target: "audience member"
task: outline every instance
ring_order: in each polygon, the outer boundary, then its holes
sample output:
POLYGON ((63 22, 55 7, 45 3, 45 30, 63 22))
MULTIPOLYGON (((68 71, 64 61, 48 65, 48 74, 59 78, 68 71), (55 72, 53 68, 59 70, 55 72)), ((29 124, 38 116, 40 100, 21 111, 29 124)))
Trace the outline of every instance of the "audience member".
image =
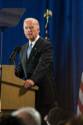
POLYGON ((24 124, 20 118, 14 117, 9 115, 5 115, 4 117, 4 115, 0 117, 0 125, 24 125, 24 124))
POLYGON ((82 115, 73 117, 72 119, 68 121, 65 125, 83 125, 83 113, 82 115))
POLYGON ((22 119, 25 124, 26 125, 41 125, 41 117, 39 112, 35 109, 31 107, 26 107, 28 108, 24 108, 18 109, 18 110, 13 112, 12 115, 13 116, 17 116, 17 117, 22 119))
POLYGON ((45 116, 44 120, 46 121, 47 125, 64 125, 73 115, 74 114, 68 111, 62 110, 64 109, 57 107, 52 108, 48 113, 47 116, 45 116))

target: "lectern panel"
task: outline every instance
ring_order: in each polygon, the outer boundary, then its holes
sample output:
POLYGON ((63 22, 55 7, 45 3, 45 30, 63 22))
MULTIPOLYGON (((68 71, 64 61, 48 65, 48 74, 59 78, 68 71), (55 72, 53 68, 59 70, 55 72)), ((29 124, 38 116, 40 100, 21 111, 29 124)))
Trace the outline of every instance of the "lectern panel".
POLYGON ((4 109, 12 109, 10 110, 15 109, 27 106, 35 107, 35 91, 33 91, 29 90, 23 93, 21 92, 21 88, 16 87, 9 85, 3 83, 2 87, 1 88, 1 107, 2 111, 4 109))
POLYGON ((11 110, 16 109, 27 106, 35 107, 35 98, 36 92, 38 89, 38 87, 36 86, 32 87, 32 88, 27 90, 25 89, 24 88, 24 80, 23 80, 19 78, 14 75, 14 66, 12 65, 2 65, 2 72, 1 87, 1 110, 11 110))

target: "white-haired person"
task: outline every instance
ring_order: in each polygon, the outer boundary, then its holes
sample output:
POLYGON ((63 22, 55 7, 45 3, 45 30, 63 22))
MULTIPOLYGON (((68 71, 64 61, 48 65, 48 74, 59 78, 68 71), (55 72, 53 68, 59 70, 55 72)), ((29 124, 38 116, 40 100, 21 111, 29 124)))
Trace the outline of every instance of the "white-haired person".
POLYGON ((26 108, 21 108, 15 111, 13 111, 11 115, 19 118, 23 121, 25 125, 41 125, 41 116, 39 112, 34 108, 30 107, 24 107, 26 108))
POLYGON ((24 32, 26 39, 27 37, 27 43, 24 44, 21 48, 19 55, 20 56, 19 65, 16 66, 15 75, 25 80, 24 84, 24 88, 27 89, 32 87, 33 86, 37 85, 39 88, 39 89, 36 93, 36 108, 41 114, 43 118, 48 112, 50 108, 51 109, 56 100, 56 98, 55 81, 53 69, 54 69, 53 62, 53 51, 52 46, 50 41, 45 39, 40 36, 40 28, 39 21, 37 19, 33 18, 27 18, 24 20, 23 27, 24 32))

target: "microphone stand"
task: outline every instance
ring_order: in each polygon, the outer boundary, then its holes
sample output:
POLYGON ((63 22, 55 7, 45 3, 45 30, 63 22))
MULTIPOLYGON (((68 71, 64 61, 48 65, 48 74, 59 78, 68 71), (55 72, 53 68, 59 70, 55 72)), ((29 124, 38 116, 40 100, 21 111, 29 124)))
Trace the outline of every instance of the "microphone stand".
POLYGON ((19 54, 19 53, 21 49, 21 47, 16 46, 18 47, 14 48, 10 56, 9 57, 9 64, 15 64, 16 55, 19 54))

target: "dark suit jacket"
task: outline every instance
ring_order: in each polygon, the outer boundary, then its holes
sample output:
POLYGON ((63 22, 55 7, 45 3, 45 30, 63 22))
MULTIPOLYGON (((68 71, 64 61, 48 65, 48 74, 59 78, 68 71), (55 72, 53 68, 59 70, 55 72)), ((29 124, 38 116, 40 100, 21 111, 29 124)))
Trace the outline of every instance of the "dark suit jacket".
POLYGON ((17 72, 19 72, 19 77, 21 78, 25 77, 27 79, 32 79, 35 83, 36 84, 39 86, 39 90, 37 94, 39 96, 35 97, 37 98, 37 104, 41 106, 45 105, 49 105, 54 103, 55 99, 55 84, 53 72, 53 63, 52 48, 51 43, 49 41, 42 39, 44 38, 39 38, 32 50, 30 55, 29 59, 27 59, 26 52, 28 47, 28 43, 23 46, 20 53, 20 57, 21 63, 18 69, 17 68, 17 72))

